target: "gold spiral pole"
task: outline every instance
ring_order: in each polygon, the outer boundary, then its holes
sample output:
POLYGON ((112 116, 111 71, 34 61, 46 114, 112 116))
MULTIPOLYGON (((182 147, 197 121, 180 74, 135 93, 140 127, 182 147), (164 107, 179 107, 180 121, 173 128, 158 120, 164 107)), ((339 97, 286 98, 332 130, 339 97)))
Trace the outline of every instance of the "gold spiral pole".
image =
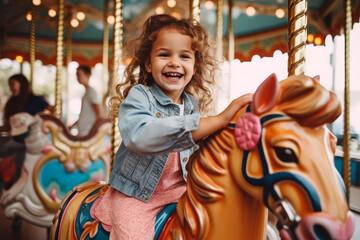
POLYGON ((345 24, 344 28, 345 44, 345 78, 344 101, 344 122, 343 145, 343 178, 345 186, 346 192, 346 196, 349 204, 349 193, 351 182, 351 176, 350 169, 351 171, 349 151, 350 135, 350 110, 349 106, 350 102, 350 32, 352 24, 351 9, 351 0, 344 0, 344 20, 345 24))
POLYGON ((66 102, 67 106, 66 113, 67 111, 67 124, 69 124, 70 118, 69 112, 70 106, 70 100, 69 96, 70 90, 70 86, 69 82, 70 76, 69 69, 69 65, 72 60, 72 27, 70 23, 70 19, 71 19, 70 17, 67 25, 67 29, 66 48, 66 65, 67 69, 66 74, 66 85, 67 92, 66 96, 67 96, 66 102))
POLYGON ((107 0, 105 0, 104 7, 104 12, 103 21, 104 25, 103 42, 103 47, 102 62, 103 66, 102 71, 102 83, 103 83, 107 82, 108 70, 108 65, 109 39, 109 30, 107 18, 109 14, 109 1, 107 0))
POLYGON ((69 66, 69 65, 72 60, 72 28, 69 22, 69 25, 67 29, 67 33, 66 46, 66 65, 69 66))
POLYGON ((288 3, 288 39, 288 76, 295 75, 304 74, 305 70, 305 53, 306 49, 307 29, 306 31, 307 23, 307 19, 306 15, 307 7, 307 0, 289 0, 288 3))
POLYGON ((216 30, 216 42, 217 46, 216 51, 216 58, 220 60, 222 56, 222 52, 223 44, 222 40, 223 30, 223 0, 217 0, 217 8, 216 13, 217 17, 216 30))
POLYGON ((36 18, 36 7, 32 2, 31 5, 31 14, 30 31, 30 47, 29 45, 30 51, 30 78, 29 83, 31 87, 32 87, 34 80, 34 74, 35 56, 35 36, 36 18))
POLYGON ((196 20, 196 21, 200 22, 200 0, 190 0, 190 19, 196 20))
MULTIPOLYGON (((114 14, 115 18, 114 29, 114 47, 113 66, 112 83, 110 91, 112 96, 116 96, 116 86, 119 79, 119 74, 118 72, 120 65, 122 57, 122 50, 123 28, 123 22, 122 9, 123 5, 122 0, 115 0, 114 14)), ((113 160, 119 146, 119 139, 120 135, 119 130, 117 126, 118 122, 118 118, 114 116, 112 123, 111 146, 111 160, 113 160)))
POLYGON ((235 41, 233 27, 232 12, 233 4, 233 0, 228 0, 229 6, 229 16, 228 14, 229 27, 228 32, 229 32, 228 36, 229 46, 228 59, 230 63, 234 60, 235 50, 235 41))
POLYGON ((59 6, 58 23, 57 40, 56 51, 57 55, 56 60, 56 75, 55 96, 55 110, 54 114, 57 118, 61 119, 62 103, 62 78, 63 56, 63 45, 64 23, 64 0, 59 0, 59 6))

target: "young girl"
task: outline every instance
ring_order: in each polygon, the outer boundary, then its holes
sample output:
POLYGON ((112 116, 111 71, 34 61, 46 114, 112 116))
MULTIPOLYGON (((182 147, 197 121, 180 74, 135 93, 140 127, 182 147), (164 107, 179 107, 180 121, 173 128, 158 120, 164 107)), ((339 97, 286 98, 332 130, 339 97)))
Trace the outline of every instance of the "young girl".
POLYGON ((156 215, 168 204, 177 202, 186 189, 185 183, 186 175, 185 165, 196 146, 196 142, 226 126, 238 109, 251 101, 251 94, 245 95, 235 100, 219 115, 210 117, 200 117, 200 113, 205 112, 211 101, 211 92, 209 88, 214 82, 215 59, 211 56, 207 33, 198 23, 188 20, 179 20, 167 15, 157 15, 151 17, 146 21, 132 60, 125 72, 126 80, 117 86, 118 99, 121 103, 118 112, 118 125, 123 140, 113 162, 113 167, 109 181, 111 186, 99 203, 95 210, 95 215, 103 223, 111 226, 110 239, 153 239, 156 215))

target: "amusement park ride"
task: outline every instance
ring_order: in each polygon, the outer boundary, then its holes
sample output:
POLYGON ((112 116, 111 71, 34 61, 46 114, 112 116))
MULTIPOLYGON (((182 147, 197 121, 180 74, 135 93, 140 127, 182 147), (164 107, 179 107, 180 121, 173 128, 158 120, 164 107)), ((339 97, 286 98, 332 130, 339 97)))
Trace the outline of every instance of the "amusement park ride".
MULTIPOLYGON (((56 64, 58 70, 63 68, 64 36, 66 32, 66 63, 73 61, 92 65, 101 61, 105 70, 111 65, 109 89, 113 89, 119 77, 118 70, 121 64, 126 64, 128 56, 122 50, 123 42, 138 35, 142 24, 150 15, 162 13, 199 20, 216 37, 218 56, 224 56, 230 61, 236 58, 246 62, 254 55, 271 56, 275 50, 288 51, 288 79, 278 82, 275 75, 269 76, 256 90, 252 104, 240 110, 226 128, 205 140, 189 162, 187 190, 177 205, 167 206, 156 220, 156 239, 262 239, 266 237, 268 210, 276 216, 279 235, 282 239, 350 239, 354 229, 354 218, 348 207, 349 169, 345 167, 341 177, 334 165, 336 139, 327 129, 325 125, 335 120, 341 113, 340 103, 336 96, 321 86, 317 78, 305 77, 305 47, 307 42, 322 45, 326 34, 336 35, 344 28, 345 42, 348 46, 352 19, 360 20, 360 1, 316 0, 312 1, 256 0, 203 1, 149 0, 80 1, 72 0, 33 1, 1 1, 1 12, 4 17, 1 21, 1 58, 15 59, 18 54, 30 61, 32 82, 35 59, 41 59, 44 64, 56 64), (30 23, 24 23, 26 14, 30 23)), ((30 131, 25 141, 25 156, 19 156, 17 151, 9 147, 7 151, 0 148, 0 161, 12 166, 11 159, 25 158, 18 181, 12 182, 13 174, 2 180, 9 183, 1 192, 0 202, 7 217, 12 218, 18 216, 34 224, 51 229, 50 234, 51 239, 107 239, 111 227, 102 225, 92 214, 92 208, 108 188, 107 181, 113 157, 119 144, 119 136, 115 119, 97 121, 87 136, 73 136, 61 120, 62 112, 62 71, 57 71, 55 95, 55 116, 41 115, 34 117, 29 121, 23 121, 23 114, 16 115, 14 127, 29 127, 30 131)), ((349 122, 345 127, 343 166, 347 166, 349 161, 347 136, 349 122)), ((347 67, 345 73, 345 97, 348 90, 349 72, 347 67)), ((348 103, 345 102, 344 112, 345 120, 348 115, 348 103)), ((345 63, 349 64, 349 50, 347 46, 345 63)), ((2 140, 11 141, 11 136, 1 136, 2 140)))

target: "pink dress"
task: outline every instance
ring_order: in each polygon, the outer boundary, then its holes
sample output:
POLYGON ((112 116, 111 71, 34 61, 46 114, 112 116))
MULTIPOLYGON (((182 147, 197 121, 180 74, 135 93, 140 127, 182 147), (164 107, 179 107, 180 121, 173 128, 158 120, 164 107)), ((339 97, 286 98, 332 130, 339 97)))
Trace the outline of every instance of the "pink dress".
POLYGON ((115 189, 110 187, 98 204, 95 209, 95 215, 102 223, 111 226, 110 236, 110 240, 119 239, 144 240, 148 239, 153 240, 154 236, 154 230, 156 215, 168 204, 177 202, 186 189, 185 181, 182 176, 182 172, 178 152, 170 154, 167 161, 163 173, 155 190, 148 203, 142 201, 125 195, 115 189))

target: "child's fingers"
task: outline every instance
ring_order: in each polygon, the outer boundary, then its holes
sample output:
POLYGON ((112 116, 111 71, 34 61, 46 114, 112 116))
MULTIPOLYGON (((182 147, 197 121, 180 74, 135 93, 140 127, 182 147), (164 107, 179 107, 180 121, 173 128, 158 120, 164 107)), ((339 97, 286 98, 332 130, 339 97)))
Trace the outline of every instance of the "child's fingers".
POLYGON ((253 97, 253 94, 249 93, 245 94, 239 97, 232 102, 239 108, 243 107, 242 106, 251 102, 253 97))

